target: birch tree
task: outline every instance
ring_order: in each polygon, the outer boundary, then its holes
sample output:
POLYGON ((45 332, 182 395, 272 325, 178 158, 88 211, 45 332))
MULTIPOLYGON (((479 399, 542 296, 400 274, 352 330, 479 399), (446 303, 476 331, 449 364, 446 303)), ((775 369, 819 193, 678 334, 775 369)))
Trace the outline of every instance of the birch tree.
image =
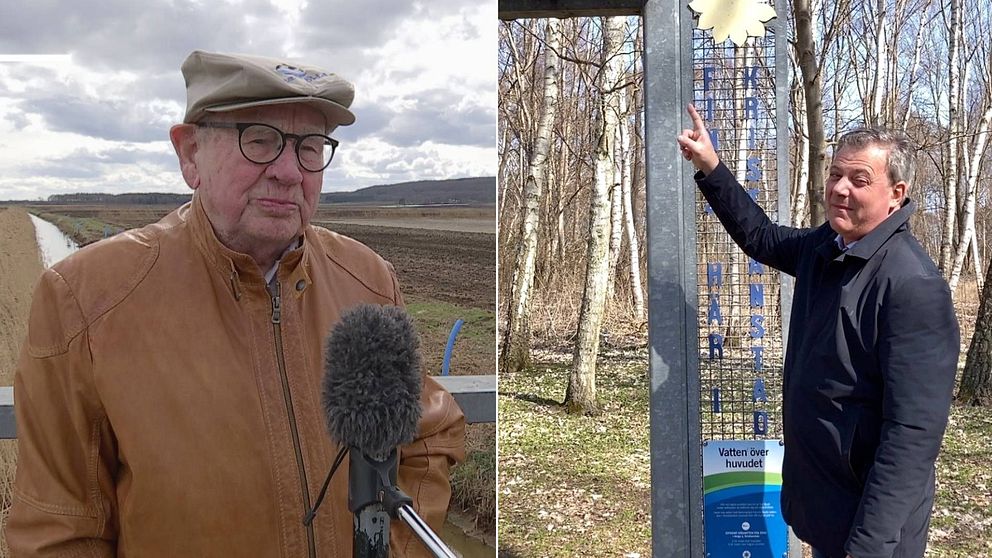
POLYGON ((956 291, 959 282, 966 257, 970 249, 977 275, 981 275, 981 267, 975 239, 976 225, 975 221, 976 201, 978 193, 978 177, 982 159, 985 153, 988 139, 990 123, 992 119, 992 100, 990 100, 980 120, 968 166, 969 168, 965 184, 966 195, 963 220, 964 224, 963 233, 957 246, 956 253, 950 273, 949 284, 952 294, 956 291))
MULTIPOLYGON (((605 299, 614 299, 616 294, 616 288, 618 280, 617 269, 621 258, 624 238, 623 231, 624 208, 621 183, 622 179, 622 163, 613 169, 608 195, 610 210, 610 238, 608 250, 607 292, 605 299)), ((619 149, 618 140, 622 136, 621 128, 622 128, 618 105, 617 125, 614 132, 617 136, 612 143, 615 150, 619 149)), ((614 153, 612 160, 616 162, 621 161, 622 154, 614 153)))
POLYGON ((596 121, 599 125, 596 153, 596 178, 590 193, 589 228, 585 280, 576 341, 565 399, 565 405, 570 413, 594 414, 599 413, 596 388, 596 361, 607 288, 609 263, 607 251, 609 246, 610 224, 610 202, 609 191, 614 181, 615 157, 614 145, 619 111, 617 93, 622 60, 618 54, 623 44, 624 17, 612 17, 603 19, 603 64, 598 74, 599 103, 596 121))
POLYGON ((947 157, 945 166, 946 170, 944 180, 945 206, 943 220, 943 233, 940 254, 939 267, 946 277, 951 271, 956 227, 958 183, 959 107, 960 84, 959 73, 960 29, 962 25, 960 0, 950 0, 950 18, 949 39, 950 43, 948 73, 949 78, 948 113, 949 144, 947 157))
POLYGON ((544 54, 544 101, 540 114, 536 140, 530 159, 529 172, 525 179, 523 219, 514 271, 514 279, 501 359, 501 372, 517 371, 530 365, 530 308, 539 233, 539 210, 542 203, 543 187, 545 182, 552 123, 558 98, 558 81, 559 59, 556 53, 559 39, 559 19, 548 18, 545 27, 545 38, 547 45, 544 54))
POLYGON ((809 179, 810 161, 810 141, 807 129, 808 123, 806 111, 805 89, 801 81, 795 78, 801 74, 795 49, 790 49, 789 54, 793 77, 790 86, 790 113, 793 124, 793 158, 795 171, 792 175, 790 190, 791 205, 790 209, 792 226, 803 227, 809 225, 810 209, 807 202, 815 204, 817 200, 809 198, 811 184, 809 179))
MULTIPOLYGON (((962 108, 962 121, 959 127, 965 133, 959 140, 963 151, 962 170, 964 198, 961 208, 959 235, 954 245, 954 256, 948 280, 951 291, 955 293, 965 266, 965 259, 970 255, 980 290, 983 276, 977 244, 975 220, 980 187, 979 179, 984 158, 987 150, 992 112, 992 58, 989 54, 987 45, 979 50, 975 42, 962 61, 963 75, 976 75, 975 83, 977 96, 972 104, 967 102, 968 79, 966 79, 960 104, 962 108), (969 107, 977 113, 977 124, 970 129, 967 123, 976 119, 966 114, 969 107), (980 68, 977 72, 971 72, 975 64, 980 68)), ((988 31, 981 17, 970 17, 970 36, 982 36, 988 31)), ((962 25, 960 40, 964 40, 964 26, 962 25)))
POLYGON ((637 158, 631 148, 631 136, 637 132, 629 127, 628 94, 621 94, 619 98, 620 108, 620 113, 623 117, 619 129, 622 159, 621 166, 621 195, 623 220, 622 224, 629 250, 629 263, 628 270, 635 320, 642 320, 645 313, 643 291, 641 284, 639 242, 633 215, 633 176, 637 158))
MULTIPOLYGON (((992 406, 992 298, 989 294, 992 289, 984 289, 975 326, 975 331, 968 350, 965 367, 963 371, 957 399, 961 404, 977 406, 992 406)), ((985 281, 987 285, 992 279, 992 266, 989 266, 985 281)))
MULTIPOLYGON (((810 223, 815 226, 823 222, 825 218, 822 206, 817 202, 822 198, 821 189, 824 183, 824 173, 826 145, 825 141, 822 99, 822 85, 821 64, 817 58, 813 36, 813 15, 809 0, 793 0, 796 29, 796 47, 801 74, 805 104, 806 130, 808 138, 807 179, 807 196, 810 213, 810 223)), ((842 0, 839 4, 847 3, 842 0)))

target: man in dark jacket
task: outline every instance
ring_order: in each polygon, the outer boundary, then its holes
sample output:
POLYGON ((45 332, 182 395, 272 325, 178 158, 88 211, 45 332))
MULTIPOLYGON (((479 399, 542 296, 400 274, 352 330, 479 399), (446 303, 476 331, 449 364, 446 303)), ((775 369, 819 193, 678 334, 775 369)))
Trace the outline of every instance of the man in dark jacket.
POLYGON ((719 160, 700 116, 690 105, 693 127, 677 137, 683 156, 698 169, 695 181, 734 241, 752 258, 796 277, 784 375, 784 457, 782 501, 784 517, 798 536, 814 548, 814 558, 914 558, 923 557, 934 496, 935 463, 948 417, 959 351, 959 333, 948 287, 932 261, 909 230, 908 221, 917 204, 906 197, 913 178, 913 151, 905 134, 878 129, 860 129, 842 136, 836 147, 823 196, 828 222, 810 230, 774 225, 719 160))

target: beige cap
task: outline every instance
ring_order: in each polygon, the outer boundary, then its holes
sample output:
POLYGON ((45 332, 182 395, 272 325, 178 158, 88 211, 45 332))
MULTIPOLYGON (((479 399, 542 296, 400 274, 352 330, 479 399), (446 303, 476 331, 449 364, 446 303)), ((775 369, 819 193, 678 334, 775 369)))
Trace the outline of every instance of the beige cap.
POLYGON ((354 98, 354 88, 351 83, 336 75, 316 67, 278 59, 237 54, 210 53, 197 50, 192 52, 181 66, 187 89, 187 107, 184 123, 198 122, 209 112, 223 112, 258 106, 294 103, 305 103, 317 109, 325 115, 329 127, 352 124, 356 117, 348 109, 354 98))

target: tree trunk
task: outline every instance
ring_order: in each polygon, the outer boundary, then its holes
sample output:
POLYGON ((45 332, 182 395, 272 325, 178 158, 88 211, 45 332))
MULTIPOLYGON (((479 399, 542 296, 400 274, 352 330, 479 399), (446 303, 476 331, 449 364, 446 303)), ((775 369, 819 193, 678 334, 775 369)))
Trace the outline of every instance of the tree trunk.
POLYGON ((981 263, 982 259, 979 254, 977 238, 977 230, 975 236, 972 240, 971 244, 972 248, 972 261, 975 269, 976 281, 976 288, 978 296, 982 296, 984 275, 982 272, 983 268, 981 263))
MULTIPOLYGON (((966 196, 964 203, 964 215, 962 221, 964 226, 955 255, 949 279, 949 286, 953 297, 956 290, 964 265, 965 258, 975 235, 975 214, 979 169, 984 155, 989 132, 990 120, 992 120, 992 99, 990 104, 982 116, 976 136, 972 154, 968 159, 967 169, 966 196)), ((976 260, 976 276, 982 274, 976 260)))
MULTIPOLYGON (((979 311, 973 336, 969 347, 958 393, 957 400, 964 405, 992 407, 992 293, 992 289, 984 289, 981 296, 979 311)), ((987 284, 992 278, 992 265, 990 265, 985 280, 987 284)))
MULTIPOLYGON (((791 105, 795 129, 796 149, 795 167, 798 171, 793 174, 793 185, 791 189, 791 196, 792 202, 790 219, 793 226, 798 227, 806 226, 809 213, 807 204, 809 189, 809 170, 810 144, 807 132, 806 107, 803 87, 798 86, 793 88, 791 105)), ((817 200, 808 200, 815 204, 817 200)))
POLYGON ((796 48, 798 52, 806 104, 807 129, 809 134, 808 187, 808 198, 810 210, 810 226, 817 226, 823 222, 825 218, 823 207, 821 203, 824 180, 825 144, 822 103, 822 81, 817 62, 812 26, 812 16, 809 0, 794 0, 794 10, 796 25, 796 48))
MULTIPOLYGON (((625 236, 625 225, 630 216, 630 204, 628 203, 631 161, 630 142, 631 127, 629 121, 630 114, 627 99, 627 86, 621 90, 614 92, 616 99, 617 121, 616 134, 614 179, 610 194, 612 212, 611 217, 611 238, 609 250, 610 261, 608 291, 606 297, 608 301, 616 301, 616 291, 624 279, 630 279, 629 273, 620 273, 618 268, 621 261, 625 240, 629 240, 629 235, 625 236)), ((624 74, 620 77, 625 83, 629 76, 624 74)), ((636 245, 628 242, 628 246, 633 250, 636 245)), ((631 285, 631 293, 635 289, 631 285)))
POLYGON ((943 218, 943 231, 939 267, 947 278, 951 271, 955 245, 958 183, 958 171, 957 166, 959 155, 958 151, 959 139, 958 115, 959 89, 959 68, 958 64, 960 44, 958 31, 961 25, 960 0, 950 0, 951 16, 949 70, 950 91, 948 96, 949 120, 949 149, 945 179, 945 199, 946 205, 943 218))
POLYGON ((620 127, 622 144, 621 153, 623 153, 621 179, 621 195, 624 219, 622 223, 630 253, 629 262, 629 276, 635 319, 639 321, 643 319, 644 313, 644 299, 641 285, 639 244, 633 216, 632 189, 633 172, 635 165, 635 158, 631 150, 631 136, 633 132, 630 128, 628 121, 628 107, 627 96, 624 92, 620 97, 620 114, 624 116, 620 127))
POLYGON ((803 227, 808 225, 813 221, 807 221, 807 216, 811 214, 814 207, 819 206, 819 199, 809 199, 809 189, 806 185, 810 184, 809 174, 810 144, 808 137, 804 135, 799 135, 799 147, 798 160, 802 161, 801 166, 797 160, 799 186, 796 190, 796 195, 794 201, 792 223, 794 227, 803 227))
POLYGON ((908 73, 909 83, 907 91, 906 108, 902 121, 901 128, 903 132, 907 131, 912 112, 913 97, 915 89, 917 68, 919 68, 922 45, 922 35, 925 25, 921 16, 916 36, 914 50, 914 57, 908 73))
POLYGON ((608 255, 610 224, 609 192, 615 168, 615 154, 614 145, 617 122, 617 87, 621 58, 616 52, 622 46, 625 18, 621 17, 604 18, 603 33, 603 48, 604 66, 599 75, 600 107, 598 145, 596 151, 596 178, 590 193, 590 211, 586 277, 575 348, 564 404, 570 413, 595 414, 599 412, 596 387, 596 362, 608 279, 608 255))
MULTIPOLYGON (((550 252, 553 258, 552 262, 560 262, 564 256, 566 241, 565 221, 566 201, 565 186, 574 183, 574 178, 566 167, 567 161, 564 155, 558 157, 559 170, 563 178, 556 183, 552 207, 555 219, 550 252)), ((570 137, 575 133, 571 128, 571 119, 563 118, 561 123, 562 137, 570 137)), ((552 265, 548 277, 548 284, 562 272, 559 266, 552 265)))
MULTIPOLYGON (((646 246, 646 186, 644 176, 644 159, 645 149, 643 129, 643 82, 641 80, 640 93, 634 96, 635 109, 633 138, 634 142, 634 161, 631 176, 631 188, 632 206, 635 210, 633 216, 633 221, 635 233, 638 240, 638 250, 642 246, 646 246)), ((638 46, 642 36, 638 35, 638 46)), ((639 27, 643 30, 643 26, 639 27)))
POLYGON ((506 164, 509 159, 509 152, 510 150, 508 138, 509 134, 505 127, 500 137, 499 149, 501 153, 506 154, 499 157, 496 177, 498 181, 502 182, 499 188, 499 197, 497 209, 497 217, 505 210, 506 195, 509 188, 509 181, 504 180, 504 175, 506 164))
POLYGON ((866 103, 865 109, 868 113, 865 120, 871 126, 882 125, 884 108, 883 99, 886 92, 886 72, 888 67, 886 41, 886 0, 876 0, 877 17, 875 33, 875 62, 870 93, 870 103, 866 103))
POLYGON ((529 316, 537 250, 538 246, 540 208, 546 174, 547 155, 549 150, 553 118, 558 97, 557 76, 559 69, 559 58, 556 53, 559 39, 559 20, 550 18, 546 21, 546 35, 547 47, 544 54, 545 67, 544 84, 544 103, 540 117, 537 138, 530 161, 529 173, 525 180, 521 232, 514 272, 514 282, 509 307, 509 313, 501 358, 500 372, 518 371, 530 365, 530 341, 529 316))
MULTIPOLYGON (((619 263, 622 250, 623 232, 623 213, 622 192, 617 179, 617 169, 613 168, 612 176, 610 177, 609 196, 611 212, 610 219, 610 239, 608 251, 608 278, 606 300, 614 300, 617 284, 619 277, 616 271, 619 263)), ((616 161, 616 154, 614 153, 614 161, 616 161)))

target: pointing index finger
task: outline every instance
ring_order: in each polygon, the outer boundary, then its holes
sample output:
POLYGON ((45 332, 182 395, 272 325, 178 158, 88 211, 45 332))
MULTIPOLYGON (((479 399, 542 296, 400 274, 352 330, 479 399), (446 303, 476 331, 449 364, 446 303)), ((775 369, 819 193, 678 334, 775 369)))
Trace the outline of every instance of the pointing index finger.
POLYGON ((694 129, 697 131, 705 131, 705 126, 701 117, 696 109, 693 104, 688 104, 688 111, 692 120, 694 129))

